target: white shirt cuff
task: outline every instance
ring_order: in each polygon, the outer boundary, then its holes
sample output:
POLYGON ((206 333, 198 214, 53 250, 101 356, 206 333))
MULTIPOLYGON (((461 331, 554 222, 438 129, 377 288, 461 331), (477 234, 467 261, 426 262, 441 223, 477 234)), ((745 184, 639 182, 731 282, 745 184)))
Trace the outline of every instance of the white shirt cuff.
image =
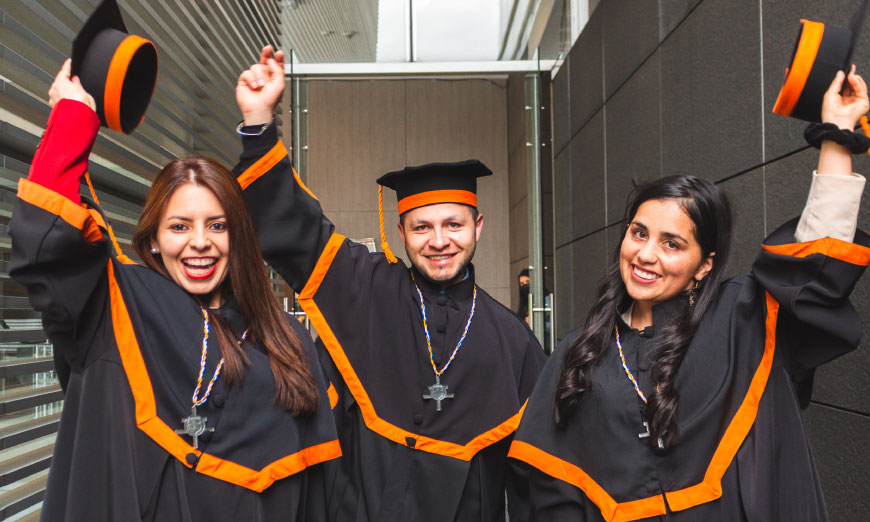
POLYGON ((828 237, 852 242, 856 231, 861 198, 866 180, 863 176, 856 174, 850 175, 819 175, 814 170, 813 179, 806 204, 795 232, 796 242, 806 242, 828 237))

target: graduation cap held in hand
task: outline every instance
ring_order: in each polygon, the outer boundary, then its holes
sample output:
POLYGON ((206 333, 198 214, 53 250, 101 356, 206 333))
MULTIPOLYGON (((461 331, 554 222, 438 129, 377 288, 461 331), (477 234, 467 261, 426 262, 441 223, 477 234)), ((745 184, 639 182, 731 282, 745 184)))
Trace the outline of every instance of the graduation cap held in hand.
POLYGON ((790 65, 787 69, 785 81, 773 109, 774 113, 813 122, 821 122, 822 98, 839 70, 849 71, 852 55, 865 18, 870 0, 863 0, 861 5, 853 17, 849 28, 841 28, 826 26, 822 23, 805 20, 801 20, 802 25, 796 42, 790 65))
POLYGON ((379 214, 380 218, 382 247, 387 258, 392 262, 397 262, 387 243, 383 226, 383 217, 382 188, 386 187, 395 190, 397 194, 398 210, 399 215, 422 206, 440 203, 459 203, 477 208, 477 178, 492 175, 491 170, 478 160, 466 160, 454 163, 432 163, 419 166, 410 166, 403 169, 385 174, 378 179, 379 189, 379 214))
POLYGON ((90 16, 73 41, 72 52, 71 75, 78 75, 85 90, 94 98, 102 125, 129 134, 141 123, 155 87, 157 74, 157 52, 153 43, 139 36, 128 33, 116 0, 104 0, 90 16))

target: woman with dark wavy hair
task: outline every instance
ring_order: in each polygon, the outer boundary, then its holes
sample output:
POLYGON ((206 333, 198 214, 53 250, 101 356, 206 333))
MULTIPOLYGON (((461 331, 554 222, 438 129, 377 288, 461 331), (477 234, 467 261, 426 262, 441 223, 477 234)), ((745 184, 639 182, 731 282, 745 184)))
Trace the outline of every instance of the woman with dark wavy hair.
POLYGON ((870 236, 855 229, 864 178, 852 173, 850 151, 833 140, 852 137, 851 131, 869 107, 866 85, 852 68, 845 91, 840 95, 846 75, 840 72, 825 95, 822 114, 827 126, 812 127, 822 137, 818 168, 803 215, 783 225, 767 238, 750 272, 728 280, 722 280, 731 242, 731 213, 726 196, 711 182, 691 176, 666 177, 637 187, 625 213, 625 235, 609 262, 584 325, 568 334, 551 358, 530 399, 509 454, 530 468, 533 515, 537 521, 603 521, 659 520, 682 521, 827 521, 824 502, 799 410, 809 404, 814 368, 857 347, 861 324, 847 297, 870 260, 870 236))
POLYGON ((132 239, 141 266, 120 253, 99 205, 78 195, 100 124, 93 101, 65 62, 49 93, 53 110, 27 180, 21 180, 9 233, 13 237, 12 278, 26 286, 59 358, 71 369, 42 512, 42 520, 84 521, 321 520, 325 517, 324 477, 321 463, 341 455, 325 384, 311 337, 296 321, 282 312, 267 276, 250 212, 234 175, 214 160, 199 156, 172 161, 156 175, 132 239))

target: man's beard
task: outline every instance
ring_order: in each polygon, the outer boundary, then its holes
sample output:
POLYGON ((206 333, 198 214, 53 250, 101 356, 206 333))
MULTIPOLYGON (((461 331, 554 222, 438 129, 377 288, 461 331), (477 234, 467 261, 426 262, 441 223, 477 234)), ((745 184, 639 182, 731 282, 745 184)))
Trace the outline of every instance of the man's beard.
POLYGON ((455 273, 446 276, 434 277, 418 260, 426 258, 422 254, 416 257, 411 256, 406 249, 406 253, 412 265, 418 272, 431 282, 440 285, 447 286, 458 282, 464 278, 469 264, 470 264, 476 249, 476 240, 472 245, 465 260, 459 266, 455 273))

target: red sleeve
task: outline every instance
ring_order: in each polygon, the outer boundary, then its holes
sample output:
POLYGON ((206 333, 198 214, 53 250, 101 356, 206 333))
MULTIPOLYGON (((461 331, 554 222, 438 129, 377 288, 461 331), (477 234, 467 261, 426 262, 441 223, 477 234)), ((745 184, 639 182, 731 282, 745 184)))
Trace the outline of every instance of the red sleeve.
POLYGON ((50 114, 44 135, 33 159, 28 177, 29 180, 52 190, 78 204, 80 203, 79 188, 81 179, 87 171, 88 159, 101 123, 95 112, 87 105, 78 101, 65 99, 58 102, 50 114))

